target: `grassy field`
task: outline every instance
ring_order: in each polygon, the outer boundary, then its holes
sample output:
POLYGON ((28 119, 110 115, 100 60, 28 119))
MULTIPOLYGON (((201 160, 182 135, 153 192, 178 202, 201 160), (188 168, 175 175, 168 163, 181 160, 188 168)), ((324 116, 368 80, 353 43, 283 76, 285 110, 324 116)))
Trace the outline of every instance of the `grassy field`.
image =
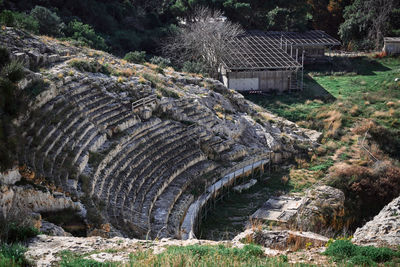
POLYGON ((395 82, 395 78, 400 78, 400 58, 388 58, 378 59, 363 57, 361 58, 335 58, 331 64, 326 64, 314 69, 310 69, 305 72, 305 87, 303 92, 288 95, 260 97, 256 95, 247 97, 252 101, 285 118, 297 122, 309 119, 318 112, 320 108, 327 107, 349 112, 350 117, 350 121, 360 118, 375 118, 380 122, 389 127, 400 128, 400 102, 400 89, 399 91, 400 82, 395 82))
POLYGON ((294 94, 262 96, 255 95, 247 96, 248 99, 262 106, 271 112, 295 122, 302 127, 318 130, 323 133, 320 141, 321 145, 309 155, 309 160, 295 159, 298 167, 290 169, 289 178, 289 184, 295 185, 303 190, 319 181, 336 187, 342 190, 346 196, 348 220, 353 229, 361 224, 361 220, 368 220, 400 192, 399 170, 400 148, 400 81, 394 81, 400 77, 400 58, 390 57, 383 58, 365 57, 358 58, 335 58, 328 64, 315 66, 305 72, 305 86, 304 91, 294 94), (379 172, 379 166, 383 166, 384 172, 379 172))

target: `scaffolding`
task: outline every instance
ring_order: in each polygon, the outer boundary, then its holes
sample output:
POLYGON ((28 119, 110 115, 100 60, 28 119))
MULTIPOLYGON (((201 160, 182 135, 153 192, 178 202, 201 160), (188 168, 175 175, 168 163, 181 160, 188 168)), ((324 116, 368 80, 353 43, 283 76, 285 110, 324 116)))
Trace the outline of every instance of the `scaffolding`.
POLYGON ((337 45, 341 45, 339 41, 322 31, 315 30, 301 33, 295 32, 269 31, 271 32, 253 31, 247 32, 231 40, 227 45, 227 50, 222 59, 224 69, 231 72, 250 71, 265 71, 286 70, 293 71, 289 78, 289 85, 288 87, 290 91, 302 90, 304 83, 304 65, 306 49, 314 47, 331 47, 337 45))

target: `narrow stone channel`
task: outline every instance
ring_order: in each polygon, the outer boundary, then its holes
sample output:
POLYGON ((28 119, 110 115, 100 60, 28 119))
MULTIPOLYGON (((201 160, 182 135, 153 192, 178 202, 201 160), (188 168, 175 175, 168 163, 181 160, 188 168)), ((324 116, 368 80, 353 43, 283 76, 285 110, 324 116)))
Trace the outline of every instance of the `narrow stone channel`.
POLYGON ((197 237, 202 239, 219 240, 229 240, 231 239, 244 230, 249 221, 249 218, 271 195, 282 193, 290 188, 285 188, 281 181, 281 177, 288 174, 285 172, 275 172, 270 174, 266 173, 262 176, 254 186, 247 190, 240 193, 231 192, 227 198, 227 196, 221 201, 216 203, 214 208, 208 213, 206 218, 202 223, 199 232, 197 233, 197 237))

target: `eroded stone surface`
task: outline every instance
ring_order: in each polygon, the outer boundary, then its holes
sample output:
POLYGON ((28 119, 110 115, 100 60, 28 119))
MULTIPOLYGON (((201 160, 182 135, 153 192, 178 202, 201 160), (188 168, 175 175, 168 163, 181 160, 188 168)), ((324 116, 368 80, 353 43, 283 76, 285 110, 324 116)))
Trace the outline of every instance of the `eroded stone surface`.
POLYGON ((274 221, 280 224, 286 224, 296 215, 301 204, 303 199, 299 197, 287 196, 282 196, 278 197, 272 197, 265 202, 262 207, 259 208, 251 217, 252 220, 270 221, 274 221))
POLYGON ((303 199, 296 216, 293 221, 293 226, 303 231, 310 231, 318 233, 324 232, 327 229, 331 228, 334 230, 339 230, 343 228, 344 208, 344 203, 345 197, 343 192, 338 189, 328 186, 319 186, 315 188, 311 188, 303 199))
POLYGON ((400 197, 397 197, 380 211, 380 213, 374 217, 372 221, 367 222, 363 227, 357 229, 352 240, 355 243, 361 245, 386 246, 397 248, 400 243, 400 197))

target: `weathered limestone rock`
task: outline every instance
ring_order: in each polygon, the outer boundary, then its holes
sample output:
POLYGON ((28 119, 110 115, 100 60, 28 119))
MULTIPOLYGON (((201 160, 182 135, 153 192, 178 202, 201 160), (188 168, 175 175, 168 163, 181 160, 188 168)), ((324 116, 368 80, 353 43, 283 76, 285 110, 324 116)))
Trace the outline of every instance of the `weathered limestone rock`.
POLYGON ((73 209, 79 211, 81 210, 81 206, 78 202, 73 202, 70 197, 65 197, 63 194, 59 195, 52 194, 46 191, 45 192, 34 189, 32 186, 23 186, 19 187, 15 186, 2 185, 0 188, 0 212, 5 216, 9 213, 12 208, 12 213, 18 214, 17 210, 24 212, 29 211, 38 213, 43 212, 48 212, 61 211, 67 209, 73 209))
POLYGON ((250 241, 267 248, 278 250, 285 250, 292 249, 297 250, 307 248, 324 246, 329 240, 327 237, 310 232, 304 232, 285 230, 279 231, 259 230, 255 230, 249 229, 236 236, 233 240, 233 242, 241 241, 244 242, 248 242, 250 241))
POLYGON ((385 246, 397 248, 400 243, 400 197, 399 196, 382 209, 380 213, 374 217, 371 221, 367 222, 363 227, 357 229, 352 240, 355 244, 362 245, 385 246))
POLYGON ((40 232, 47 235, 54 236, 73 236, 69 233, 64 231, 64 229, 52 223, 46 221, 42 221, 41 223, 40 232))
POLYGON ((233 187, 233 190, 240 193, 245 190, 249 189, 250 188, 257 183, 257 180, 255 179, 251 179, 251 180, 244 184, 233 187))
POLYGON ((310 231, 318 233, 324 232, 329 228, 335 230, 339 230, 343 228, 344 205, 345 196, 343 192, 335 188, 328 186, 320 186, 309 190, 306 196, 303 200, 299 209, 297 215, 293 221, 295 227, 303 231, 310 231))
POLYGON ((21 176, 17 167, 7 171, 3 173, 0 173, 0 184, 12 185, 21 180, 21 176))
POLYGON ((140 111, 140 115, 141 119, 146 120, 150 119, 152 115, 152 110, 149 108, 145 108, 140 111))
POLYGON ((273 221, 282 226, 287 227, 287 224, 295 217, 302 202, 302 198, 298 197, 286 196, 281 196, 279 197, 272 197, 265 202, 262 207, 259 208, 251 217, 252 220, 259 220, 267 222, 268 221, 273 221))

